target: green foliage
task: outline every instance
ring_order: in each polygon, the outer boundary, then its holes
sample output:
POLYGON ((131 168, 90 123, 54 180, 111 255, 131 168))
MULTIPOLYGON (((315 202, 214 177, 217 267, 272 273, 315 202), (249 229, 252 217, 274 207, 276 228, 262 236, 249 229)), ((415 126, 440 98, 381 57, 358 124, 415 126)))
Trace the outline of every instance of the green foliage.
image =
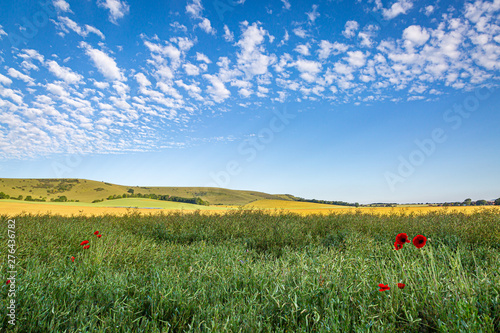
POLYGON ((56 199, 52 198, 51 201, 56 202, 67 202, 68 200, 66 196, 60 196, 56 199))
MULTIPOLYGON (((499 332, 500 325, 500 215, 498 211, 484 210, 468 215, 460 213, 431 213, 424 215, 399 215, 381 216, 361 213, 301 216, 289 213, 267 214, 261 211, 238 210, 219 215, 169 213, 161 215, 79 216, 66 217, 42 215, 1 216, 2 221, 14 218, 16 222, 17 262, 16 327, 9 326, 5 310, 0 313, 1 332, 311 332, 499 332), (408 243, 399 251, 393 251, 394 238, 398 232, 406 232, 411 238, 419 233, 429 238, 426 246, 420 250, 408 243), (378 292, 378 283, 389 284, 391 291, 378 292), (91 249, 83 250, 79 244, 86 239, 90 241, 91 249), (407 284, 404 290, 397 289, 398 281, 407 284), (101 239, 93 235, 95 229, 104 234, 101 239)), ((0 289, 0 307, 6 310, 9 299, 5 287, 0 289)), ((7 248, 7 232, 1 232, 0 247, 7 248)), ((2 260, 0 269, 7 272, 7 261, 2 260)))

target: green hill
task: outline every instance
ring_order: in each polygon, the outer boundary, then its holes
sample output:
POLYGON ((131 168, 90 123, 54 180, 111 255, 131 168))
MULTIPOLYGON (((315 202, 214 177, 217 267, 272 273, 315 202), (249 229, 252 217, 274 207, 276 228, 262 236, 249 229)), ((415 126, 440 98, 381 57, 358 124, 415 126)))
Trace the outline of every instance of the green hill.
POLYGON ((144 195, 151 194, 176 196, 186 198, 191 198, 198 197, 212 205, 244 205, 257 200, 267 199, 284 200, 292 200, 293 196, 283 195, 275 195, 254 191, 233 190, 220 188, 200 187, 151 187, 129 186, 119 185, 103 182, 81 179, 32 179, 0 178, 0 192, 7 194, 12 198, 16 198, 21 195, 23 199, 30 195, 33 199, 43 199, 50 201, 61 196, 66 196, 69 201, 77 201, 90 203, 95 200, 105 200, 111 196, 121 196, 130 194, 132 189, 134 194, 140 193, 144 195))

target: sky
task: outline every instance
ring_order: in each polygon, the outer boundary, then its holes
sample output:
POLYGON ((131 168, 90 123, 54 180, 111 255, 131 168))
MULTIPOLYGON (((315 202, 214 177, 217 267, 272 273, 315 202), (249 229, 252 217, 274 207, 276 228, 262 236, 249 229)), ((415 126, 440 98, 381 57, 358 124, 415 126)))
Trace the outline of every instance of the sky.
POLYGON ((206 186, 294 195, 299 197, 364 203, 379 202, 417 203, 491 199, 500 198, 500 0, 482 1, 369 0, 365 1, 220 0, 156 1, 147 0, 17 1, 0 0, 0 178, 82 178, 133 186, 206 186))

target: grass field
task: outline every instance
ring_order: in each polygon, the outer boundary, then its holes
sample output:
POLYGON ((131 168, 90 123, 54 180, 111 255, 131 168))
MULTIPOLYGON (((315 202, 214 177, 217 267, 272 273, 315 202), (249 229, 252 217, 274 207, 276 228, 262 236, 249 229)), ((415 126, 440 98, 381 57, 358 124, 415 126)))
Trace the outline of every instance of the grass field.
MULTIPOLYGON (((16 264, 17 275, 13 284, 0 288, 0 319, 2 331, 15 332, 490 332, 500 332, 500 214, 498 210, 484 209, 476 212, 428 212, 424 214, 362 214, 355 210, 340 214, 302 216, 290 213, 268 214, 263 211, 232 210, 220 215, 206 215, 199 211, 189 214, 175 212, 153 215, 128 214, 123 216, 108 215, 84 216, 18 215, 9 218, 15 220, 16 264), (400 232, 408 233, 410 240, 418 234, 427 236, 427 243, 421 250, 410 244, 396 252, 393 245, 395 237, 400 232), (16 327, 7 323, 8 289, 14 285, 16 292, 16 327), (90 248, 85 250, 79 245, 82 240, 90 240, 90 248), (388 284, 390 291, 379 291, 378 283, 388 284), (104 236, 98 239, 93 233, 96 229, 104 236), (396 283, 406 283, 405 289, 399 289, 396 283)), ((2 213, 3 230, 0 234, 0 247, 7 249, 7 216, 2 213)), ((6 255, 3 251, 0 270, 7 272, 6 255)))

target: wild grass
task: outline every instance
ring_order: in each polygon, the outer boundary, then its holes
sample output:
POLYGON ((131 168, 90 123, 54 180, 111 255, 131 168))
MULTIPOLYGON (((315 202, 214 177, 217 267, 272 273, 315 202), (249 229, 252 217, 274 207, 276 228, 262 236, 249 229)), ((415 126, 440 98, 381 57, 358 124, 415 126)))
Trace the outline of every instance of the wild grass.
MULTIPOLYGON (((268 214, 262 211, 239 211, 218 215, 169 213, 164 215, 80 216, 21 215, 13 217, 1 216, 4 227, 9 218, 16 220, 17 273, 16 284, 16 327, 7 323, 7 287, 4 282, 0 292, 0 319, 2 331, 21 332, 500 332, 500 213, 491 209, 469 214, 460 213, 413 215, 396 214, 385 216, 358 213, 302 216, 290 213, 268 214), (396 252, 393 246, 395 235, 402 231, 411 238, 420 233, 429 239, 424 248, 418 249, 411 244, 396 252), (378 283, 389 284, 391 291, 379 292, 378 283), (84 251, 79 243, 88 238, 91 248, 84 251), (96 229, 102 233, 102 239, 92 235, 96 229), (405 289, 397 289, 398 281, 406 284, 405 289)), ((0 232, 2 253, 0 269, 7 272, 7 228, 0 232)))

